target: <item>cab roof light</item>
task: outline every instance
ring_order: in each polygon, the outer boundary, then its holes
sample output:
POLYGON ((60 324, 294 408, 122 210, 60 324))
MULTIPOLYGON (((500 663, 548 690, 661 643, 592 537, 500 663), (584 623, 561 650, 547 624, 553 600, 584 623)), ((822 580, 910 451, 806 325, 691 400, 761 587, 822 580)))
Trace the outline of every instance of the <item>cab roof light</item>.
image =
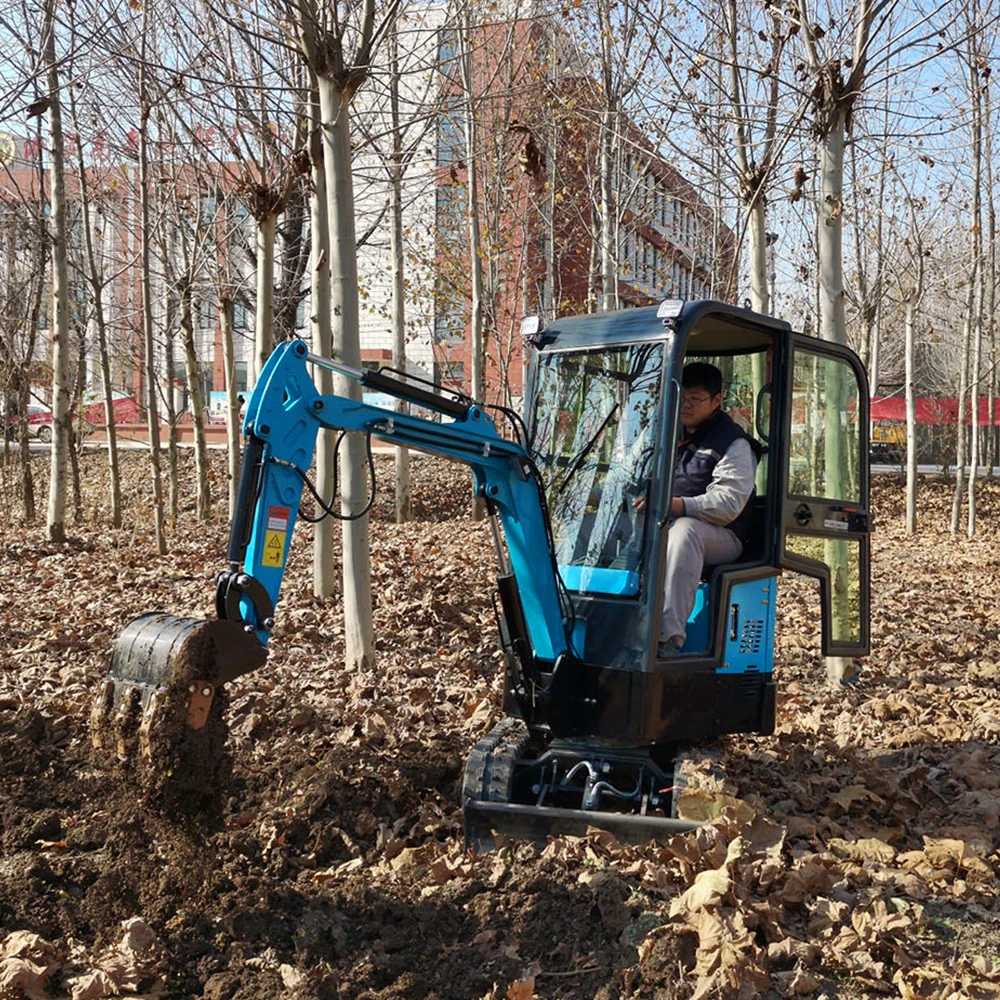
POLYGON ((667 322, 673 321, 680 316, 685 304, 685 300, 681 299, 664 299, 659 305, 657 311, 657 318, 667 322))
POLYGON ((538 315, 529 315, 522 318, 520 329, 521 336, 524 342, 536 345, 541 339, 541 335, 543 328, 542 318, 538 315))

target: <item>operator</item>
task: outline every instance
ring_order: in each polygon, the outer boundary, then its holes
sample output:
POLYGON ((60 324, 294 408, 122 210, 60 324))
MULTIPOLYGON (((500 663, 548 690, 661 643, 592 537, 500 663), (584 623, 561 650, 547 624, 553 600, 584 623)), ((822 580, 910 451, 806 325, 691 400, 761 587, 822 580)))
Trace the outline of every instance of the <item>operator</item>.
POLYGON ((697 362, 686 365, 682 373, 681 410, 682 432, 675 465, 667 543, 664 606, 660 629, 658 652, 661 657, 679 651, 685 642, 686 626, 705 564, 718 564, 736 561, 742 552, 750 527, 750 500, 754 492, 757 463, 763 448, 722 410, 722 373, 712 364, 697 362))

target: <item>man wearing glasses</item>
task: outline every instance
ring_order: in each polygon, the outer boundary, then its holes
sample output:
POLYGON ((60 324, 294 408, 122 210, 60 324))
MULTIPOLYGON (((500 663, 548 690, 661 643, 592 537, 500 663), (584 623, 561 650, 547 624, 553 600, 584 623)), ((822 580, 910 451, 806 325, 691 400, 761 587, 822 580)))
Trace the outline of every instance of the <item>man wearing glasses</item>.
POLYGON ((732 562, 740 557, 750 528, 750 499, 754 491, 756 469, 762 447, 722 410, 722 373, 712 364, 697 362, 686 365, 682 374, 681 421, 683 428, 676 458, 667 545, 665 596, 658 651, 661 657, 677 652, 684 645, 687 621, 691 613, 704 566, 732 562))

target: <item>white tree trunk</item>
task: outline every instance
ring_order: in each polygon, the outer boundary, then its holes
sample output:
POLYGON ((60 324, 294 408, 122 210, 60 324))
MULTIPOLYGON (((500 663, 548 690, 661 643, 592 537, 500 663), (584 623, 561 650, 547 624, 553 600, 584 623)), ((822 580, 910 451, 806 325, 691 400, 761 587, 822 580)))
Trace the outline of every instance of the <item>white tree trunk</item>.
MULTIPOLYGON (((327 188, 330 241, 330 275, 333 309, 336 319, 334 355, 347 364, 360 368, 359 303, 349 110, 350 100, 328 76, 320 76, 318 82, 324 141, 323 157, 327 188)), ((368 515, 356 516, 367 504, 369 485, 364 438, 357 434, 348 434, 344 443, 344 457, 341 472, 341 509, 343 514, 357 518, 343 522, 343 567, 346 661, 348 667, 363 669, 373 667, 375 660, 372 607, 368 515)), ((338 377, 337 393, 355 399, 362 398, 359 382, 338 377)))
POLYGON ((186 281, 182 291, 181 314, 181 336, 184 353, 186 378, 193 426, 196 479, 196 514, 199 521, 207 520, 211 513, 208 473, 208 456, 205 432, 205 402, 202 391, 195 343, 191 283, 186 281))
POLYGON ((966 531, 969 538, 974 537, 976 529, 978 472, 980 459, 979 381, 981 376, 983 296, 983 284, 982 267, 978 268, 979 280, 976 291, 976 310, 972 325, 972 348, 970 390, 970 465, 967 496, 968 502, 966 531))
POLYGON ((906 505, 905 528, 907 536, 916 532, 917 495, 917 426, 916 422, 915 365, 914 319, 915 305, 912 294, 906 303, 905 324, 905 390, 907 463, 906 480, 906 505))
MULTIPOLYGON (((971 321, 971 377, 969 386, 970 406, 970 466, 968 486, 967 534, 970 538, 974 536, 976 527, 978 469, 980 457, 979 416, 979 383, 981 372, 982 329, 984 300, 985 262, 983 250, 982 178, 983 174, 983 103, 976 52, 979 46, 978 29, 976 24, 970 44, 968 71, 971 112, 973 173, 972 180, 972 252, 974 260, 974 314, 971 321)), ((975 25, 978 4, 973 4, 972 18, 975 25)), ((959 423, 965 415, 959 412, 959 423)))
POLYGON ((608 312, 613 311, 618 307, 615 232, 613 217, 615 212, 614 191, 614 114, 610 108, 605 108, 602 113, 600 133, 600 155, 599 160, 600 182, 600 261, 602 292, 601 301, 601 311, 608 312))
MULTIPOLYGON (((391 221, 390 236, 392 267, 392 297, 393 367, 400 372, 407 372, 405 300, 405 268, 403 238, 403 215, 401 169, 398 160, 399 145, 397 143, 397 161, 393 165, 390 178, 391 192, 391 221)), ((395 450, 395 513, 397 523, 409 522, 411 515, 411 456, 408 448, 397 446, 395 450)), ((406 413, 407 407, 403 399, 396 402, 396 412, 406 413)))
POLYGON ((261 372, 274 347, 273 332, 275 249, 275 238, 277 217, 275 213, 270 213, 257 221, 256 268, 255 353, 254 351, 255 379, 259 378, 261 372))
POLYGON ((223 353, 223 360, 227 398, 227 451, 229 480, 228 489, 228 502, 229 520, 233 519, 236 513, 236 504, 241 467, 240 440, 241 429, 239 420, 241 407, 236 381, 235 355, 233 327, 233 301, 230 295, 224 294, 219 296, 219 306, 218 311, 223 353))
MULTIPOLYGON (((839 344, 846 344, 847 340, 843 278, 842 233, 845 122, 844 113, 839 113, 820 141, 820 198, 818 229, 820 332, 823 339, 839 344)), ((835 432, 826 434, 828 447, 835 449, 835 453, 826 455, 827 489, 830 496, 839 495, 846 456, 839 454, 840 433, 835 432)), ((844 683, 854 675, 855 667, 852 658, 834 656, 826 659, 828 681, 835 685, 844 683)), ((831 588, 846 581, 846 574, 841 566, 831 566, 831 588)), ((839 593, 831 596, 832 614, 837 615, 839 593)), ((839 420, 839 415, 828 405, 828 415, 839 420)))
MULTIPOLYGON (((468 254, 471 291, 470 314, 470 359, 469 390, 473 401, 482 402, 485 397, 484 290, 483 263, 481 248, 480 222, 479 169, 477 158, 477 121, 475 105, 473 59, 471 48, 471 24, 467 16, 461 34, 463 87, 465 92, 464 123, 467 172, 467 200, 468 254)), ((471 506, 472 520, 482 520, 485 515, 485 507, 481 497, 473 495, 471 506)))
POLYGON ((820 331, 822 339, 846 346, 847 340, 845 302, 843 276, 842 233, 845 129, 843 116, 839 115, 835 126, 830 128, 821 141, 820 172, 820 197, 818 239, 820 300, 820 331))
POLYGON ((152 308, 151 255, 150 241, 152 237, 150 203, 148 118, 151 110, 148 96, 146 50, 149 10, 148 4, 142 11, 142 35, 140 47, 139 82, 140 119, 139 138, 139 183, 140 189, 142 310, 147 420, 149 436, 155 542, 159 555, 165 555, 167 550, 165 534, 160 456, 160 429, 157 394, 157 376, 152 308))
MULTIPOLYGON (((958 533, 961 515, 961 506, 965 483, 965 473, 967 458, 968 433, 964 418, 969 394, 970 365, 973 323, 974 295, 976 284, 976 278, 974 274, 969 286, 963 330, 963 346, 958 397, 958 417, 956 423, 956 476, 950 530, 953 535, 958 533)), ((975 271, 975 261, 972 267, 975 271)))
MULTIPOLYGON (((406 339, 404 225, 402 190, 403 168, 403 140, 399 101, 400 73, 398 59, 398 35, 395 22, 389 38, 390 56, 389 92, 392 141, 392 150, 389 174, 391 204, 390 247, 392 274, 392 315, 391 319, 393 336, 392 363, 397 372, 407 372, 406 339)), ((409 522, 411 515, 411 457, 409 448, 398 446, 394 449, 395 469, 395 514, 397 523, 409 522)), ((406 413, 408 409, 406 402, 399 398, 395 406, 397 412, 406 413)))
MULTIPOLYGON (((122 521, 121 477, 114 408, 113 387, 108 343, 106 290, 107 282, 104 272, 105 255, 104 248, 110 245, 111 230, 108 221, 100 211, 95 211, 90 190, 91 179, 86 170, 82 143, 77 143, 77 163, 84 244, 86 252, 86 272, 93 299, 90 342, 96 344, 104 404, 110 491, 111 523, 114 528, 121 528, 122 521), (95 243, 95 232, 100 244, 95 243)), ((72 122, 76 133, 80 131, 76 105, 71 93, 72 122)))
POLYGON ((52 392, 53 434, 50 459, 50 484, 47 515, 47 529, 49 541, 65 542, 66 498, 71 426, 71 411, 69 361, 69 308, 67 246, 67 208, 66 204, 64 148, 60 99, 60 86, 55 44, 54 0, 47 0, 44 6, 42 34, 49 104, 48 111, 50 147, 50 235, 52 243, 52 361, 53 375, 52 392))
POLYGON ((750 269, 751 299, 753 310, 763 314, 768 314, 770 310, 768 283, 766 221, 765 205, 762 197, 758 197, 748 209, 748 261, 750 269))
MULTIPOLYGON (((751 281, 752 308, 763 315, 769 313, 770 305, 768 289, 765 204, 762 197, 758 197, 749 209, 748 222, 748 247, 751 281)), ((767 382, 767 359, 759 354, 754 354, 751 359, 751 374, 753 397, 751 420, 756 420, 757 401, 767 382)), ((766 488, 767 468, 762 461, 758 466, 756 480, 757 489, 763 495, 766 488)), ((755 433, 756 429, 751 427, 751 432, 755 433)))
MULTIPOLYGON (((313 128, 310 144, 311 170, 313 189, 311 200, 311 330, 313 350, 322 356, 333 356, 333 340, 331 321, 330 236, 326 176, 323 163, 322 120, 316 81, 314 79, 311 112, 313 128)), ((315 525, 313 551, 313 592, 316 597, 329 597, 336 589, 334 550, 336 522, 327 516, 315 525)), ((321 496, 332 503, 335 472, 334 435, 327 431, 319 431, 316 450, 316 485, 321 496)), ((325 396, 334 392, 334 374, 328 369, 316 367, 312 375, 318 391, 325 396)))

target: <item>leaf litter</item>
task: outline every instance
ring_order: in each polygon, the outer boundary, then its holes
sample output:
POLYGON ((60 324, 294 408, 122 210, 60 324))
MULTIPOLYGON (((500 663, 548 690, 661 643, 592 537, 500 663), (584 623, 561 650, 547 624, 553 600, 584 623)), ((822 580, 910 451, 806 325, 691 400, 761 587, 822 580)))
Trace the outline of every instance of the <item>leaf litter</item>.
MULTIPOLYGON (((1000 489, 981 484, 981 534, 973 541, 948 536, 949 485, 925 483, 921 535, 909 540, 900 531, 902 489, 894 479, 877 480, 872 655, 849 687, 829 689, 817 643, 816 593, 809 581, 783 577, 776 669, 780 687, 776 735, 722 738, 714 764, 681 805, 707 825, 661 844, 625 847, 605 832, 553 837, 545 847, 510 841, 482 858, 463 851, 458 791, 465 754, 498 717, 501 672, 491 600, 493 556, 487 529, 467 519, 468 475, 461 467, 423 460, 415 463, 415 523, 394 525, 389 493, 380 494, 371 528, 378 667, 353 674, 343 669, 343 621, 337 600, 311 597, 311 532, 297 532, 270 662, 230 685, 230 779, 225 800, 199 814, 163 815, 147 808, 136 786, 90 755, 86 712, 115 636, 127 619, 153 607, 207 617, 227 534, 222 518, 198 527, 186 513, 171 533, 169 557, 152 558, 146 506, 138 503, 122 531, 79 529, 64 547, 46 543, 41 528, 5 527, 0 579, 7 606, 0 635, 0 998, 197 997, 209 999, 595 998, 901 997, 912 1000, 1000 997, 997 873, 1000 856, 1000 611, 995 598, 1000 569, 1000 489)), ((85 500, 96 516, 107 490, 98 456, 85 457, 85 500)), ((128 496, 142 497, 144 469, 130 460, 128 496)), ((381 480, 390 482, 390 465, 379 458, 381 480)))

